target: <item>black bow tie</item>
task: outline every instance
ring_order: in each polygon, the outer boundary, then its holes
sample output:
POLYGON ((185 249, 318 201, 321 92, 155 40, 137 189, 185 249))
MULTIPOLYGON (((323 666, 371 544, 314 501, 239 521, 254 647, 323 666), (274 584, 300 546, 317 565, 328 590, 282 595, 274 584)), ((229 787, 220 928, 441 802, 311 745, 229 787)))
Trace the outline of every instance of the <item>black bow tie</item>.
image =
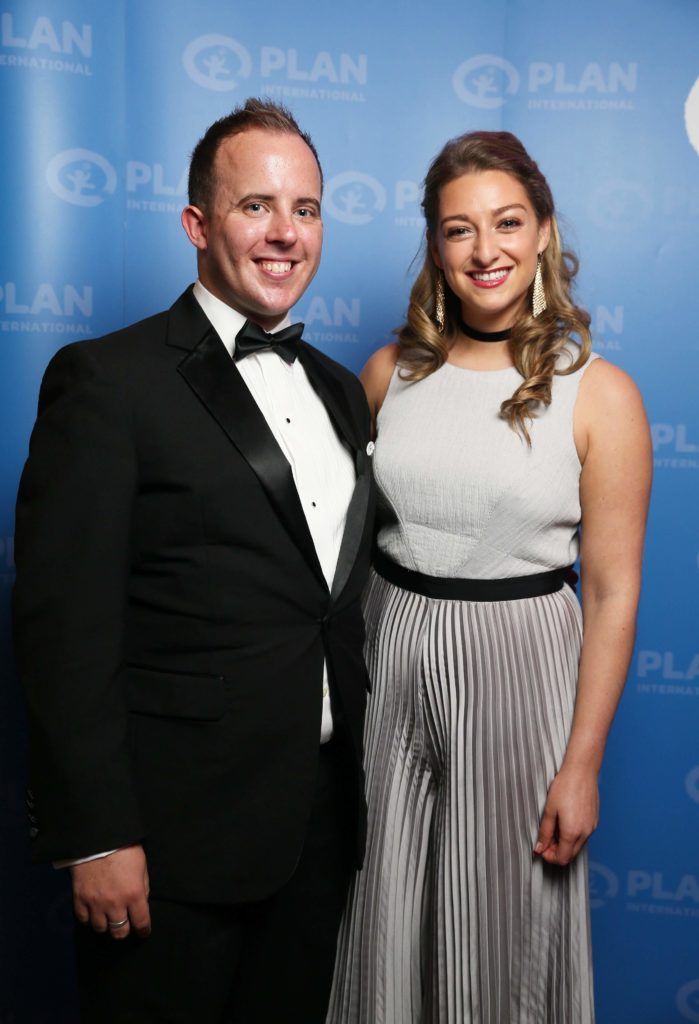
POLYGON ((299 322, 273 334, 265 332, 257 323, 247 320, 235 338, 234 361, 238 361, 253 353, 268 350, 274 351, 291 366, 297 357, 298 343, 302 336, 305 324, 299 322))

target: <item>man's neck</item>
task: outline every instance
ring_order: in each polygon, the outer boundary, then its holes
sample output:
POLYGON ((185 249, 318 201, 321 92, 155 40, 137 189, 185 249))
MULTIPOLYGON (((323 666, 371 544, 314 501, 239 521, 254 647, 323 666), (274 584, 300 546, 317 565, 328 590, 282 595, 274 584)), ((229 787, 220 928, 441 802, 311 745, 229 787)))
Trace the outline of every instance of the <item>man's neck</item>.
POLYGON ((256 324, 267 332, 271 333, 289 323, 289 310, 276 315, 267 317, 259 315, 253 312, 248 312, 231 303, 212 282, 204 280, 200 275, 197 282, 211 298, 224 305, 244 318, 256 324))
MULTIPOLYGON (((194 286, 194 296, 229 352, 232 356, 235 346, 235 338, 248 317, 244 313, 227 303, 212 292, 198 279, 194 286)), ((264 330, 282 329, 290 323, 288 313, 281 321, 277 321, 275 328, 266 327, 260 323, 264 330)))

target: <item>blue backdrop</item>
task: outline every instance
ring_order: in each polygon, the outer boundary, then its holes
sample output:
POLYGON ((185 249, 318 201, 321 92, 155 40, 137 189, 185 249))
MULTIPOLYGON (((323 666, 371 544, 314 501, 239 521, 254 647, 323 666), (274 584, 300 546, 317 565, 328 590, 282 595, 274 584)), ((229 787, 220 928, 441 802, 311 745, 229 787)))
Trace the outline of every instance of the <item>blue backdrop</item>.
POLYGON ((699 650, 697 624, 699 437, 696 254, 699 231, 699 6, 695 0, 593 0, 575 7, 548 0, 458 0, 339 4, 184 0, 5 0, 0 6, 0 130, 6 154, 2 167, 0 286, 0 649, 2 736, 0 1022, 75 1021, 67 937, 71 929, 66 880, 49 869, 29 869, 23 807, 24 746, 21 704, 12 675, 8 623, 13 564, 13 505, 43 369, 56 348, 71 340, 98 335, 168 306, 194 276, 194 254, 179 225, 189 152, 206 126, 249 94, 267 95, 287 103, 316 140, 326 172, 324 265, 296 312, 308 324, 307 338, 355 371, 388 336, 405 312, 412 258, 421 241, 420 182, 430 160, 447 138, 472 128, 512 129, 538 159, 554 190, 568 242, 581 254, 578 300, 592 311, 596 349, 632 374, 644 394, 653 429, 656 469, 637 648, 602 773, 602 824, 593 839, 591 876, 598 1018, 600 1024, 676 1024, 699 1021, 699 650))

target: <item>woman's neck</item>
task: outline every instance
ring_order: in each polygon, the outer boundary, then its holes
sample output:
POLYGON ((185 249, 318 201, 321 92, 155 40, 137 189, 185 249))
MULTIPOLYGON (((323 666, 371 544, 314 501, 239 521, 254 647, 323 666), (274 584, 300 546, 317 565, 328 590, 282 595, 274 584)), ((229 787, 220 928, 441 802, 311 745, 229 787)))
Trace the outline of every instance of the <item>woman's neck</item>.
POLYGON ((449 341, 449 352, 448 361, 454 365, 473 370, 496 370, 511 367, 513 363, 508 340, 496 341, 481 341, 471 338, 458 331, 449 341))

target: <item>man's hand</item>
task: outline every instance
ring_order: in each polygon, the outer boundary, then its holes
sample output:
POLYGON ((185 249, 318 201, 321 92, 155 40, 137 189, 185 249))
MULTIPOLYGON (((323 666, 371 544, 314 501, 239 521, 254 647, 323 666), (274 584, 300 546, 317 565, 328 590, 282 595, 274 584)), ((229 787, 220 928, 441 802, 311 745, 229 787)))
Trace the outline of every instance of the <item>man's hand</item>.
POLYGON ((115 939, 125 939, 132 928, 141 938, 150 935, 149 882, 145 855, 142 846, 134 845, 119 850, 105 857, 71 867, 74 912, 82 924, 90 924, 96 932, 108 932, 115 939), (119 922, 123 922, 117 927, 113 926, 119 922))

